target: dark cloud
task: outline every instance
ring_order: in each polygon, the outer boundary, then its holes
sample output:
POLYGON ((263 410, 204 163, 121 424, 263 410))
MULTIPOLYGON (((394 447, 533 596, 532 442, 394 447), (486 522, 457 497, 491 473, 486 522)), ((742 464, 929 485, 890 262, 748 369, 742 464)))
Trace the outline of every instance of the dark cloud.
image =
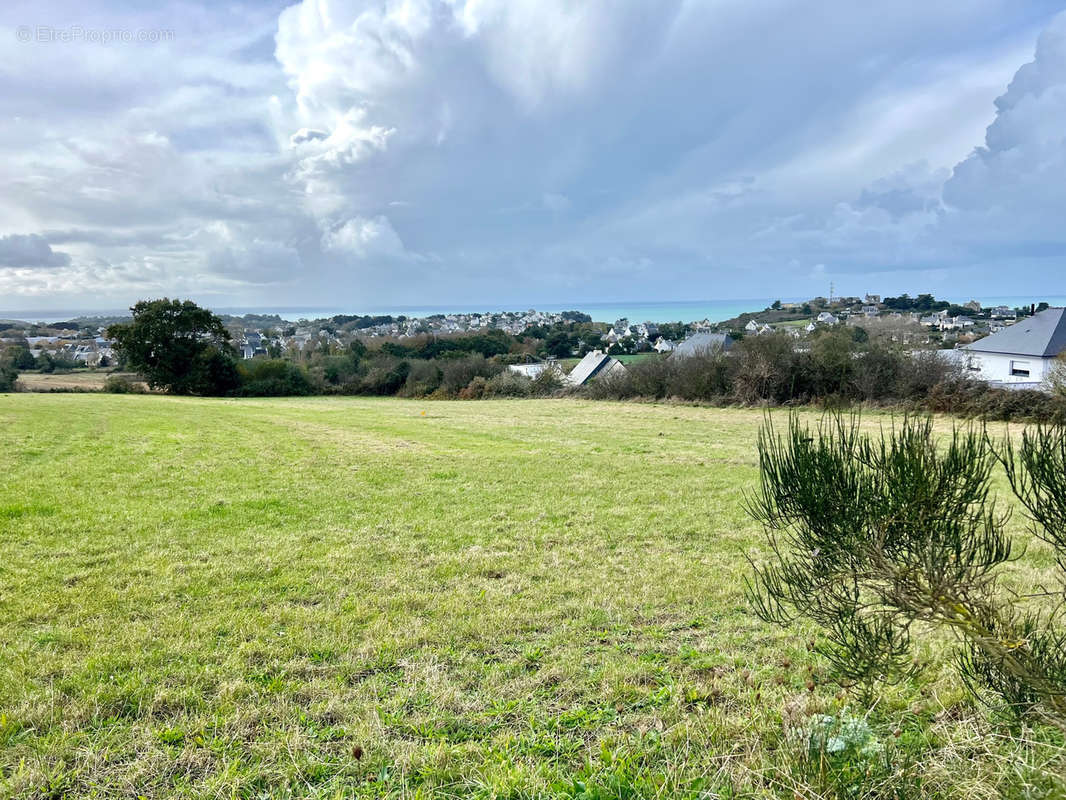
POLYGON ((65 253, 54 251, 42 236, 34 234, 26 235, 14 234, 0 237, 0 266, 19 268, 47 268, 64 267, 71 263, 70 256, 65 253))

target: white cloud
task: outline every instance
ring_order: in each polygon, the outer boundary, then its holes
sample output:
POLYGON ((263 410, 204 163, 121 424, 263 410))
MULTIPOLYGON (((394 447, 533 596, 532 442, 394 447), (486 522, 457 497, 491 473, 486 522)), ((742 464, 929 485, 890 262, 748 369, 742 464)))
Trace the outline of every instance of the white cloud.
POLYGON ((388 219, 384 215, 373 218, 356 217, 346 220, 343 224, 324 231, 321 242, 324 251, 345 254, 363 259, 373 256, 397 256, 403 254, 404 250, 403 244, 388 219))
POLYGON ((1037 244, 1057 242, 1066 255, 1066 232, 1062 225, 1062 210, 1066 205, 1066 16, 1064 12, 1040 36, 1033 61, 1020 67, 1005 93, 996 100, 997 114, 986 134, 985 143, 958 165, 944 188, 944 200, 965 219, 973 219, 973 233, 979 242, 989 233, 1001 240, 1015 238, 1037 244))

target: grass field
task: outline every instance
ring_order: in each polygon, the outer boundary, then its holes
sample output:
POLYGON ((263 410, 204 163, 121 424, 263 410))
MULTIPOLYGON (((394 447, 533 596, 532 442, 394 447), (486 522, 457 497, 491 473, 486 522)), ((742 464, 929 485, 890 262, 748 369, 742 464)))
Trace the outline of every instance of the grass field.
MULTIPOLYGON (((874 789, 886 796, 1061 797, 1062 750, 995 723, 967 697, 947 667, 931 675, 929 687, 896 686, 874 699, 871 754, 847 764, 808 758, 809 732, 818 714, 863 716, 868 706, 824 680, 823 665, 805 649, 809 631, 772 629, 751 616, 742 593, 747 554, 757 557, 760 533, 742 511, 743 494, 757 484, 755 436, 763 415, 757 411, 552 400, 423 403, 388 399, 210 400, 152 396, 0 395, 0 454, 0 797, 200 797, 859 797, 874 789)), ((1027 582, 1053 569, 1047 552, 1033 545, 1017 569, 1027 582)), ((926 637, 923 659, 943 645, 926 637)))
POLYGON ((626 354, 615 357, 617 360, 626 365, 638 363, 645 361, 662 359, 662 355, 656 352, 650 353, 626 354))
POLYGON ((125 373, 97 370, 79 370, 70 372, 51 373, 23 372, 19 374, 17 388, 22 391, 38 392, 61 391, 102 391, 107 378, 113 375, 124 377, 130 380, 139 381, 138 375, 131 373, 125 373))

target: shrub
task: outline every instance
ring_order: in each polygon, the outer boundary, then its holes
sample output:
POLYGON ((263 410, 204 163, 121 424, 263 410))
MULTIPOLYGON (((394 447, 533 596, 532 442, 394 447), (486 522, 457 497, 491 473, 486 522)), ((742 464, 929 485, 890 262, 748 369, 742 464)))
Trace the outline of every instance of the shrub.
POLYGON ((10 392, 14 391, 18 373, 13 366, 5 363, 0 363, 0 392, 10 392))
POLYGON ((564 388, 563 375, 559 369, 553 366, 549 366, 532 379, 531 384, 531 395, 541 397, 550 396, 559 392, 564 388))
POLYGON ((677 362, 664 358, 649 359, 629 365, 625 372, 619 372, 606 376, 606 380, 595 382, 603 385, 595 388, 601 390, 615 390, 619 398, 635 396, 659 399, 677 393, 675 383, 677 362))
POLYGON ((424 397, 436 391, 441 384, 442 376, 442 371, 434 361, 415 360, 410 362, 410 367, 403 387, 400 393, 405 397, 424 397))
POLYGON ((1061 424, 1066 422, 1066 398, 1031 390, 1015 390, 989 386, 980 382, 968 380, 949 380, 934 386, 923 404, 929 411, 941 413, 953 413, 961 416, 999 421, 1034 421, 1061 424))
POLYGON ((341 386, 359 373, 359 356, 352 352, 342 355, 331 355, 320 357, 314 365, 315 372, 321 375, 322 382, 333 386, 341 386))
POLYGON ((440 364, 442 374, 440 384, 450 394, 457 395, 472 382, 475 377, 490 378, 506 369, 502 365, 491 362, 482 355, 474 355, 461 358, 451 358, 443 360, 440 364))
POLYGON ((481 399, 485 396, 485 392, 488 380, 481 376, 475 376, 468 385, 458 392, 459 399, 470 400, 476 400, 481 399))
POLYGON ((713 348, 689 357, 660 359, 644 362, 650 366, 661 363, 666 375, 666 383, 664 396, 675 396, 687 400, 715 400, 726 396, 731 392, 730 369, 730 357, 723 349, 713 348))
POLYGON ((56 353, 42 352, 38 358, 36 363, 41 372, 47 373, 64 372, 72 370, 76 368, 78 364, 66 356, 61 353, 56 353))
POLYGON ((911 638, 924 626, 952 631, 961 645, 956 660, 969 684, 994 692, 1017 714, 1034 714, 1066 730, 1066 632, 1060 611, 1028 610, 1019 598, 1003 596, 996 584, 999 568, 1011 558, 1012 541, 1005 531, 1007 515, 998 514, 989 493, 996 459, 1005 465, 1009 481, 1034 521, 1034 533, 1057 549, 1061 567, 1066 567, 1066 431, 1041 429, 1025 434, 1019 455, 1007 444, 997 454, 986 435, 973 429, 956 429, 943 447, 934 438, 931 419, 906 418, 885 437, 860 434, 857 420, 835 415, 812 431, 791 417, 787 434, 779 437, 767 421, 758 440, 762 489, 747 503, 750 514, 764 525, 772 559, 756 569, 748 590, 758 616, 784 625, 802 616, 820 624, 824 635, 817 647, 844 681, 869 683, 897 678, 911 670, 911 638))
POLYGON ((895 396, 902 400, 916 401, 925 399, 936 387, 946 384, 965 381, 964 370, 962 366, 943 357, 940 352, 935 350, 908 352, 896 350, 894 354, 897 360, 896 378, 894 390, 895 396))
POLYGON ((532 392, 532 380, 511 370, 498 373, 485 383, 484 397, 529 397, 532 392))
POLYGON ((103 391, 107 393, 122 394, 142 394, 146 391, 144 387, 141 383, 130 380, 127 376, 121 375, 110 375, 105 380, 103 386, 103 391))
POLYGON ((356 393, 376 395, 395 395, 405 383, 410 369, 410 364, 407 360, 383 361, 371 368, 358 384, 356 393))
MULTIPOLYGON (((639 396, 639 392, 634 382, 633 374, 627 369, 625 372, 619 371, 597 377, 588 383, 576 390, 588 398, 596 400, 609 399, 624 399, 639 396)), ((644 395, 653 397, 656 395, 644 395)))
POLYGON ((314 388, 305 370, 299 366, 290 362, 278 359, 255 359, 239 364, 239 370, 241 385, 232 391, 235 396, 256 397, 281 396, 304 396, 314 394, 314 388))
POLYGON ((842 328, 827 330, 814 337, 810 347, 809 364, 810 375, 809 380, 811 394, 817 397, 850 396, 854 393, 853 381, 856 374, 856 343, 849 329, 842 328))
POLYGON ((744 403, 774 402, 783 403, 805 395, 808 387, 810 370, 804 368, 802 356, 796 352, 789 337, 780 334, 747 337, 737 343, 732 352, 732 390, 736 399, 744 403))

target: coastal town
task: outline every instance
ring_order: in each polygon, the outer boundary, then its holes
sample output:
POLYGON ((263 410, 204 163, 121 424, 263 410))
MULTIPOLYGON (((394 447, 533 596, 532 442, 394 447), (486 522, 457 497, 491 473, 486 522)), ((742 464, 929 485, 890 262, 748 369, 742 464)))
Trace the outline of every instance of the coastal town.
MULTIPOLYGON (((958 306, 926 296, 889 298, 868 294, 862 297, 815 298, 802 302, 776 302, 766 308, 723 321, 699 320, 673 322, 619 319, 611 323, 593 323, 591 317, 580 312, 505 311, 489 313, 438 314, 422 317, 382 315, 336 315, 328 318, 287 320, 275 315, 222 316, 241 358, 297 356, 301 353, 345 348, 355 339, 403 341, 421 337, 446 337, 499 331, 517 338, 580 322, 601 329, 598 344, 585 337, 568 355, 580 357, 597 346, 610 355, 671 352, 692 333, 723 333, 734 339, 778 333, 800 340, 828 327, 843 326, 862 330, 864 334, 917 348, 954 349, 1001 331, 1021 317, 1033 314, 1047 305, 982 307, 976 300, 958 306)), ((106 368, 117 364, 113 344, 106 334, 108 324, 124 320, 120 317, 82 317, 67 321, 44 323, 0 319, 0 346, 25 348, 22 369, 106 368)))

